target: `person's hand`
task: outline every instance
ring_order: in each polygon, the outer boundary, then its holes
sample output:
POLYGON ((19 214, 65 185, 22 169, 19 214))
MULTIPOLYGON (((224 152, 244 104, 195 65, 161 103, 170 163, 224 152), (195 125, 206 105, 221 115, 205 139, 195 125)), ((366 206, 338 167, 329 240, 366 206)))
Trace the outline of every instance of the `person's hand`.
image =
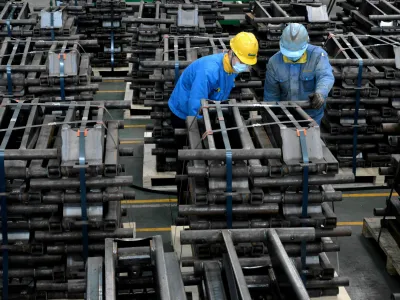
POLYGON ((316 109, 320 109, 324 104, 324 98, 322 94, 318 93, 313 93, 309 95, 310 102, 311 104, 311 108, 316 109))

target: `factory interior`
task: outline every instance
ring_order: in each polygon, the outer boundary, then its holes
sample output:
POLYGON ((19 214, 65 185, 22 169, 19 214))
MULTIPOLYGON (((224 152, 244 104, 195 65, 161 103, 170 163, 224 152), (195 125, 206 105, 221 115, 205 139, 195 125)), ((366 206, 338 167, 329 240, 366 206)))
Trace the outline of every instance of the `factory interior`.
POLYGON ((176 300, 400 300, 400 103, 400 4, 399 0, 141 0, 0 0, 0 144, 0 242, 0 299, 43 300, 115 300, 119 299, 176 300), (284 52, 284 32, 292 23, 305 28, 308 39, 300 55, 306 62, 291 60, 284 52), (246 63, 234 43, 242 35, 256 41, 256 63, 246 63), (196 87, 193 79, 213 67, 216 59, 226 81, 217 87, 209 77, 196 87), (314 46, 325 66, 294 78, 292 68, 311 69, 314 46), (174 98, 181 112, 194 104, 189 102, 208 84, 209 96, 196 98, 196 107, 182 118, 171 107, 174 98), (323 103, 315 104, 324 73, 332 76, 331 85, 321 87, 323 103), (273 80, 281 99, 269 99, 273 80), (278 57, 283 57, 272 76, 271 70, 278 57), (323 115, 321 122, 313 114, 318 109, 323 115), (301 81, 299 91, 292 92, 296 81, 301 81), (238 65, 246 65, 246 71, 236 71, 238 65), (233 72, 225 71, 227 63, 233 72))

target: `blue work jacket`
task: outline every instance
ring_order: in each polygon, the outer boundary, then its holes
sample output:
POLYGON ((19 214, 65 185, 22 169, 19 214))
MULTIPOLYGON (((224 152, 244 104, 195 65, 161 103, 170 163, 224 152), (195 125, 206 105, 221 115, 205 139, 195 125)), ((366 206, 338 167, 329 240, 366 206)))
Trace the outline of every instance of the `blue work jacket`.
MULTIPOLYGON (((327 53, 321 48, 313 45, 309 45, 306 51, 307 57, 306 63, 286 63, 280 51, 271 57, 267 65, 267 69, 264 90, 264 101, 294 101, 309 100, 308 96, 312 93, 320 93, 326 99, 334 83, 334 77, 327 53)), ((317 110, 313 109, 305 110, 319 125, 324 113, 324 107, 317 110)))
POLYGON ((168 105, 171 111, 178 117, 185 120, 187 116, 196 116, 200 118, 202 117, 198 113, 198 111, 201 106, 201 99, 207 99, 220 101, 228 99, 231 91, 234 86, 234 82, 237 74, 225 72, 223 64, 224 53, 202 57, 191 63, 182 73, 172 93, 168 102, 168 105))

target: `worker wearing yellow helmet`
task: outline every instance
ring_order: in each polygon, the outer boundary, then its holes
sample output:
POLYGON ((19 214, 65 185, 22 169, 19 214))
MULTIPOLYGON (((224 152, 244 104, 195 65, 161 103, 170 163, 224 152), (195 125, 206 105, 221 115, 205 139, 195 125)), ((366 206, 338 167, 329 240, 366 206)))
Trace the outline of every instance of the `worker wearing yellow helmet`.
POLYGON ((257 64, 258 42, 253 33, 241 32, 231 39, 230 44, 231 50, 227 53, 216 54, 203 57, 193 62, 184 70, 177 83, 170 97, 168 104, 169 108, 172 113, 171 121, 174 128, 181 128, 185 127, 185 120, 187 116, 194 116, 201 117, 198 112, 201 105, 201 99, 208 99, 218 101, 227 100, 231 91, 234 86, 234 81, 238 74, 249 70, 249 66, 257 64))

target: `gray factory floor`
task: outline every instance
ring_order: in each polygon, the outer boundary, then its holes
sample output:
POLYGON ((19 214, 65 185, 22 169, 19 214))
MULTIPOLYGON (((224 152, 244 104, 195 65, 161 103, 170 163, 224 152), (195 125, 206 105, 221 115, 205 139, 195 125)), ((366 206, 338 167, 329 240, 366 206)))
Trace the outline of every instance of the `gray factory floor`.
MULTIPOLYGON (((352 300, 361 300, 390 299, 391 292, 400 292, 399 277, 388 275, 385 268, 386 258, 374 240, 367 239, 362 236, 362 222, 364 217, 372 217, 374 207, 385 207, 385 198, 389 191, 380 189, 381 190, 364 190, 344 192, 343 202, 336 202, 334 207, 340 225, 351 225, 353 232, 352 236, 341 238, 338 242, 342 248, 339 254, 330 254, 330 260, 337 268, 339 274, 350 278, 350 286, 347 290, 352 300), (339 260, 337 264, 337 256, 339 260)), ((136 201, 128 201, 123 205, 128 208, 128 215, 126 221, 136 222, 138 236, 161 235, 166 249, 172 252, 170 227, 177 214, 176 200, 172 197, 136 191, 136 201)), ((145 130, 144 126, 150 120, 126 120, 125 124, 127 128, 120 131, 121 140, 123 145, 131 145, 135 150, 133 157, 123 157, 121 163, 125 165, 126 173, 134 177, 134 184, 142 186, 143 154, 143 135, 145 130)), ((123 100, 125 84, 121 82, 109 81, 101 84, 97 99, 107 100, 123 100)), ((123 118, 123 113, 119 111, 111 111, 114 118, 123 118)))

